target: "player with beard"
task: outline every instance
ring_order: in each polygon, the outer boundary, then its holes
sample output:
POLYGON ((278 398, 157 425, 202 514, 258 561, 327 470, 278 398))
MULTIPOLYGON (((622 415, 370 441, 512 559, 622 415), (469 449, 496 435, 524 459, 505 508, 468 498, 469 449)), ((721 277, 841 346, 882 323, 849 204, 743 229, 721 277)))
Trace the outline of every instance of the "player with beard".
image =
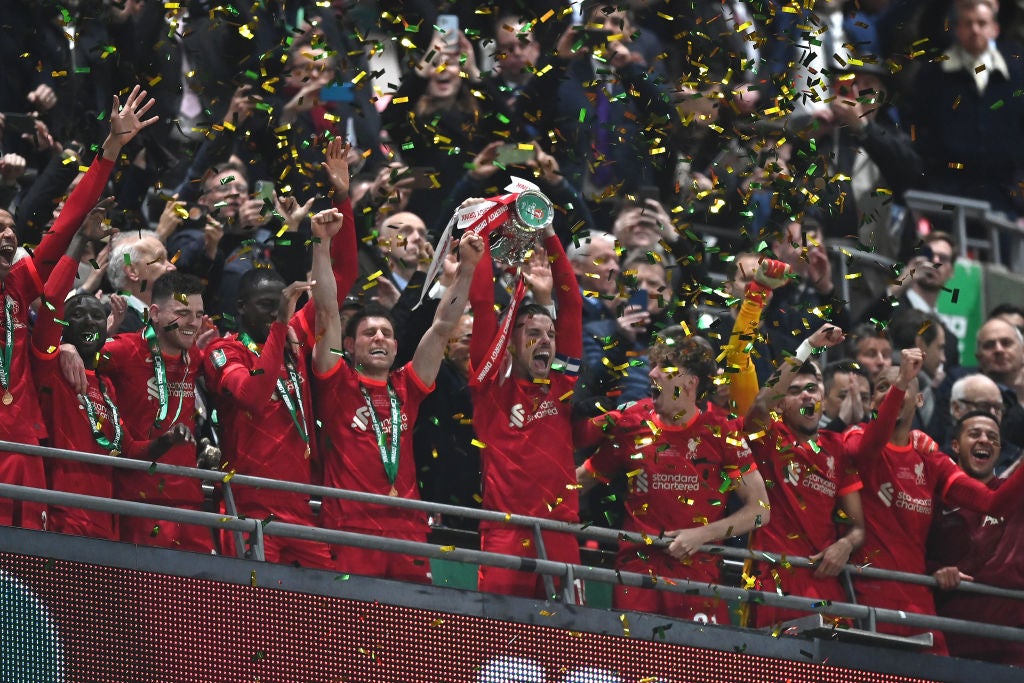
MULTIPOLYGON (((312 222, 314 235, 321 243, 314 249, 313 276, 317 283, 313 290, 316 313, 316 340, 313 351, 316 414, 323 420, 323 442, 324 482, 326 486, 418 500, 419 496, 411 433, 422 401, 433 389, 450 335, 466 307, 473 272, 484 251, 482 239, 473 234, 464 235, 458 246, 460 260, 454 280, 439 304, 431 326, 420 340, 411 361, 392 372, 398 344, 387 310, 372 304, 351 316, 342 334, 336 286, 324 244, 329 244, 341 226, 342 215, 333 209, 315 215, 312 222), (341 348, 353 362, 351 366, 342 360, 341 348)), ((322 523, 325 527, 408 540, 426 542, 426 515, 417 511, 328 498, 323 502, 322 523)), ((343 572, 422 582, 428 581, 427 563, 411 556, 380 551, 339 548, 335 568, 343 572)))
MULTIPOLYGON (((577 523, 579 507, 572 439, 571 402, 582 349, 582 299, 573 269, 552 227, 547 228, 543 244, 550 267, 530 268, 525 274, 535 301, 518 309, 505 357, 498 358, 499 376, 471 383, 475 429, 481 448, 483 509, 577 523), (547 307, 552 303, 552 291, 557 295, 558 317, 554 321, 547 307), (552 369, 558 351, 559 369, 552 369)), ((493 271, 488 257, 483 268, 478 268, 470 295, 474 317, 470 351, 472 375, 477 375, 484 366, 500 326, 494 308, 493 271)), ((479 573, 479 590, 529 597, 546 597, 541 575, 481 565, 479 573)), ((538 557, 532 530, 484 521, 481 527, 481 546, 484 551, 529 557, 538 557)), ((544 545, 548 560, 578 564, 580 560, 578 541, 571 534, 544 531, 544 545)))
MULTIPOLYGON (((757 583, 758 590, 773 591, 825 601, 846 601, 846 595, 837 577, 855 549, 864 541, 864 522, 859 490, 863 487, 850 460, 852 455, 839 432, 818 431, 823 393, 821 376, 816 366, 807 360, 812 348, 832 347, 844 340, 842 330, 826 323, 808 338, 808 345, 782 364, 777 375, 762 388, 745 418, 744 429, 756 462, 768 488, 773 524, 755 529, 751 535, 751 547, 785 555, 808 557, 818 565, 812 569, 763 564, 757 583), (834 516, 840 518, 843 532, 840 536, 834 516)), ((898 416, 898 406, 890 400, 879 410, 879 418, 868 425, 857 446, 867 452, 876 452, 884 445, 898 416)), ((800 611, 758 605, 755 614, 756 626, 761 627, 804 616, 800 611)))
MULTIPOLYGON (((941 590, 950 591, 965 580, 1016 590, 1024 589, 1024 516, 1018 503, 1015 509, 1001 516, 988 515, 958 507, 946 506, 935 517, 928 546, 929 564, 941 567, 934 574, 941 590)), ((1001 491, 1010 486, 1009 480, 994 475, 1001 448, 999 421, 989 412, 977 410, 963 414, 955 426, 951 449, 964 473, 991 490, 1001 491)), ((1024 624, 1024 602, 998 597, 958 591, 936 594, 937 611, 940 616, 1021 628, 1024 624)), ((1024 666, 1024 644, 952 632, 947 640, 951 655, 994 662, 1003 665, 1024 666)))
MULTIPOLYGON (((34 329, 32 365, 39 388, 43 414, 49 434, 48 445, 69 450, 155 460, 178 444, 193 442, 193 434, 184 424, 177 424, 161 436, 148 441, 136 441, 126 429, 120 415, 114 386, 109 378, 97 374, 96 367, 100 352, 107 338, 107 314, 103 303, 93 295, 79 294, 64 302, 73 286, 85 241, 81 232, 74 240, 68 254, 61 258, 46 283, 43 296, 50 305, 41 306, 34 329), (62 376, 57 350, 63 338, 64 342, 73 345, 84 364, 88 390, 81 392, 62 376)), ((46 465, 49 489, 111 498, 113 494, 113 473, 110 467, 70 460, 48 459, 46 465)), ((52 505, 48 507, 47 528, 59 532, 117 540, 115 515, 102 511, 52 505)))
MULTIPOLYGON (((651 575, 652 582, 682 578, 709 584, 721 582, 718 558, 700 552, 701 545, 748 532, 769 522, 768 494, 743 437, 723 421, 697 406, 705 404, 717 373, 713 350, 704 338, 689 336, 678 326, 662 333, 650 351, 652 398, 589 420, 575 431, 577 447, 601 446, 577 471, 577 479, 585 491, 597 481, 607 481, 615 474, 628 471, 629 485, 624 530, 649 537, 671 536, 673 540, 667 551, 654 550, 644 542, 620 543, 615 569, 651 575), (727 515, 725 503, 734 489, 742 507, 727 515)), ((725 600, 616 585, 614 589, 614 607, 620 609, 654 612, 695 621, 725 624, 731 623, 725 600)))
MULTIPOLYGON (((99 154, 32 256, 17 257, 18 240, 13 215, 0 209, 0 291, 3 295, 3 339, 0 348, 0 439, 34 445, 46 434, 40 411, 36 385, 30 369, 29 332, 28 328, 30 305, 43 292, 43 284, 68 246, 72 237, 96 202, 124 146, 142 130, 157 121, 157 117, 142 119, 155 102, 147 99, 145 91, 136 86, 122 104, 115 94, 110 115, 110 131, 99 154)), ((0 453, 0 480, 14 484, 46 488, 43 461, 39 457, 10 453, 0 453)), ((37 528, 42 526, 43 504, 0 499, 0 524, 37 528)))
MULTIPOLYGON (((180 424, 194 434, 196 427, 196 377, 202 362, 202 353, 194 347, 204 321, 203 284, 197 277, 171 270, 153 282, 148 322, 141 332, 121 334, 103 346, 98 368, 117 387, 125 426, 132 439, 145 441, 180 424)), ((115 493, 120 499, 199 510, 203 499, 200 480, 125 470, 115 473, 115 493)), ((120 539, 127 542, 203 552, 212 551, 211 538, 205 529, 171 521, 125 516, 120 519, 120 539)), ((198 462, 194 443, 179 443, 162 457, 162 463, 194 468, 198 462)))
MULTIPOLYGON (((964 473, 925 433, 911 428, 915 412, 921 401, 917 376, 923 362, 923 352, 915 348, 902 350, 901 366, 883 371, 875 390, 875 407, 882 413, 879 402, 899 402, 899 416, 888 442, 880 451, 854 447, 853 443, 866 429, 857 426, 846 433, 847 444, 864 484, 863 509, 866 521, 865 542, 854 557, 856 563, 884 569, 926 574, 926 543, 937 503, 942 503, 996 516, 1007 516, 1019 509, 1024 491, 1024 474, 1018 473, 995 491, 964 473)), ((860 578, 853 582, 859 604, 935 615, 935 604, 931 588, 902 582, 860 578)), ((877 627, 880 632, 904 635, 919 633, 921 629, 880 622, 877 627)), ((933 630, 935 654, 948 654, 945 638, 941 632, 933 630)))

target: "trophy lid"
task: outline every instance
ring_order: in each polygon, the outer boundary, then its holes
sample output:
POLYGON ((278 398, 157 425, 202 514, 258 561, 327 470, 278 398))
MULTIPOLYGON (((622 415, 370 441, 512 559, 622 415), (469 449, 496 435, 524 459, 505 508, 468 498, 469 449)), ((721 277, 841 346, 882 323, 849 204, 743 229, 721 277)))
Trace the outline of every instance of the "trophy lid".
POLYGON ((537 231, 542 230, 552 224, 554 217, 554 208, 552 203, 543 193, 533 190, 527 190, 519 194, 515 201, 514 208, 516 220, 522 227, 531 231, 537 231))

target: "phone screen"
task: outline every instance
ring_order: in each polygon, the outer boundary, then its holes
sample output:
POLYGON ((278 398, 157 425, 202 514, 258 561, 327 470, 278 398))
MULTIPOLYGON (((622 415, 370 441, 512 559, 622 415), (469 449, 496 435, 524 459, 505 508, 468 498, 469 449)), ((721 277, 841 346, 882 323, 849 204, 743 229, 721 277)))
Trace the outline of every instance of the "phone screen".
POLYGON ((274 186, 272 182, 264 180, 260 180, 255 183, 255 191, 257 196, 265 202, 273 202, 274 190, 274 186))
POLYGON ((4 129, 9 132, 17 135, 24 134, 29 134, 35 131, 35 120, 31 115, 20 113, 4 113, 4 129))
POLYGON ((527 149, 513 143, 500 145, 495 160, 495 162, 504 166, 511 165, 522 165, 534 159, 535 155, 535 151, 531 144, 527 149))
POLYGON ((643 310, 647 310, 649 297, 647 289, 637 289, 630 297, 627 305, 631 307, 638 307, 643 310))
POLYGON ((459 44, 459 19, 457 15, 447 14, 439 14, 436 21, 436 26, 444 41, 445 47, 451 49, 457 48, 459 44))

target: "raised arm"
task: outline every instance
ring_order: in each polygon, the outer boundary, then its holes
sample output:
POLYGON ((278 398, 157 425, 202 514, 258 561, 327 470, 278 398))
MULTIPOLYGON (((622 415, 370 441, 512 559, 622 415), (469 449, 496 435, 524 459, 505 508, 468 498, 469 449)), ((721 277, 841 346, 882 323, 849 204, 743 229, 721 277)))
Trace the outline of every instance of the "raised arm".
POLYGON ((40 306, 32 336, 32 343, 35 353, 41 357, 50 357, 56 352, 61 343, 64 326, 57 322, 64 319, 64 308, 65 300, 73 288, 78 272, 78 267, 88 240, 102 237, 101 222, 112 200, 103 200, 87 211, 88 221, 82 220, 83 228, 73 236, 67 250, 52 269, 44 284, 43 305, 40 306))
POLYGON ((41 358, 55 357, 62 340, 63 326, 56 321, 64 319, 64 301, 73 284, 78 271, 78 260, 70 256, 64 255, 52 270, 50 277, 46 280, 43 295, 43 304, 40 306, 32 336, 32 345, 34 353, 41 358))
POLYGON ((332 242, 331 255, 338 287, 337 295, 339 308, 358 278, 358 254, 354 215, 349 193, 350 181, 348 157, 352 145, 340 138, 334 137, 325 148, 322 166, 326 173, 333 189, 332 204, 344 217, 340 232, 332 242))
POLYGON ((787 387, 811 354, 812 350, 836 346, 843 341, 845 335, 841 328, 825 323, 798 347, 796 354, 791 357, 784 358, 775 374, 759 392, 753 404, 746 415, 746 430, 750 432, 769 426, 771 412, 784 395, 787 387))
POLYGON ((217 368, 212 348, 205 356, 206 376, 211 377, 219 372, 219 381, 210 382, 217 392, 239 404, 243 409, 253 412, 262 407, 273 395, 288 336, 288 323, 294 312, 298 298, 313 288, 309 282, 302 281, 293 283, 285 287, 275 322, 271 326, 270 331, 261 353, 254 367, 250 369, 247 365, 229 359, 223 368, 217 368))
POLYGON ((923 361, 923 354, 918 348, 902 350, 898 376, 886 394, 879 408, 877 417, 867 423, 862 431, 853 431, 848 433, 845 442, 851 456, 856 462, 863 458, 876 458, 884 446, 891 438, 901 411, 906 393, 912 380, 918 375, 923 361))
MULTIPOLYGON (((350 147, 339 138, 333 138, 324 151, 325 159, 322 165, 334 190, 332 204, 343 216, 341 230, 331 241, 330 255, 336 288, 336 297, 339 310, 358 278, 358 247, 353 209, 349 194, 349 167, 346 156, 350 147)), ((312 346, 312 335, 315 328, 315 303, 311 298, 298 314, 298 326, 301 330, 301 334, 308 336, 312 346)))
POLYGON ((314 239, 312 269, 312 288, 316 319, 315 326, 315 341, 313 349, 314 373, 321 375, 327 374, 341 360, 342 336, 340 313, 337 301, 337 284, 332 270, 330 252, 332 238, 341 229, 343 218, 340 212, 333 208, 317 213, 312 219, 311 223, 314 239))
POLYGON ((435 315, 433 323, 419 343, 412 360, 413 369, 421 381, 427 386, 432 386, 435 380, 444 356, 444 351, 452 331, 465 311, 469 300, 469 294, 475 271, 485 251, 484 239, 474 233, 466 233, 461 238, 458 246, 460 259, 454 282, 443 294, 435 315))
POLYGON ((498 318, 495 309, 493 264, 488 243, 484 240, 481 264, 475 270, 470 289, 469 298, 473 313, 473 325, 470 346, 471 367, 478 368, 485 362, 490 345, 498 331, 498 318))
POLYGON ((726 349, 726 366, 730 397, 735 405, 734 412, 739 415, 747 414, 760 391, 755 365, 751 357, 751 349, 759 334, 759 328, 763 311, 773 290, 786 284, 789 267, 786 263, 771 259, 765 259, 759 264, 753 280, 747 285, 726 349))
POLYGON ((113 104, 110 116, 110 131, 103 145, 102 152, 94 161, 85 176, 72 193, 52 227, 35 251, 34 262, 41 279, 45 281, 60 257, 67 249, 73 235, 98 200, 123 147, 129 143, 140 131, 158 121, 158 117, 142 118, 155 103, 140 86, 135 86, 122 106, 117 95, 113 95, 113 104))
POLYGON ((549 227, 546 232, 544 246, 549 258, 554 285, 554 298, 557 303, 556 336, 556 347, 558 354, 564 358, 579 359, 582 355, 582 316, 583 302, 573 269, 561 243, 554 231, 553 227, 549 227))

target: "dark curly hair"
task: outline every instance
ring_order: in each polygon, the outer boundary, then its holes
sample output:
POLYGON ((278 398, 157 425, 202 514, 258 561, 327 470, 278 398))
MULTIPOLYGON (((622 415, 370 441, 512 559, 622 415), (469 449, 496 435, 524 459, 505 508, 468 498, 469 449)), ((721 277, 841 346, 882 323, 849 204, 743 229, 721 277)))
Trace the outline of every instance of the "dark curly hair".
POLYGON ((691 334, 681 326, 672 326, 660 332, 650 350, 649 357, 652 363, 684 369, 698 378, 696 397, 698 401, 704 400, 712 392, 718 369, 713 348, 707 339, 691 334))

